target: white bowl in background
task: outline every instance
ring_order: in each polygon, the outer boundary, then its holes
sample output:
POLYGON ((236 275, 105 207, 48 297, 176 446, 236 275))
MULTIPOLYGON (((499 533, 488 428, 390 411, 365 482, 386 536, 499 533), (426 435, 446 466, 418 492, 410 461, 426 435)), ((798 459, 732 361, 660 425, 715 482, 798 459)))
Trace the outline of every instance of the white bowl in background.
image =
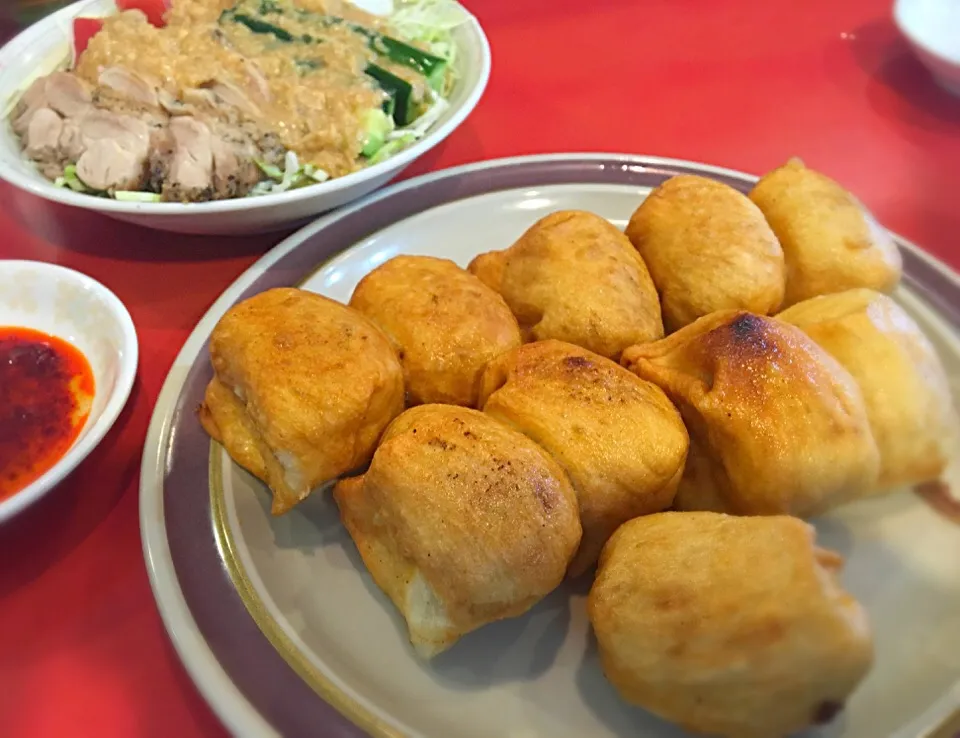
POLYGON ((939 85, 950 93, 960 96, 960 0, 896 0, 893 13, 895 23, 923 64, 928 68, 939 85))
POLYGON ((68 451, 44 474, 20 491, 0 502, 0 522, 7 520, 38 500, 59 483, 96 447, 113 425, 126 403, 134 381, 138 362, 138 342, 133 322, 123 303, 106 287, 89 277, 65 267, 40 262, 8 260, 0 262, 0 326, 34 329, 70 343, 87 358, 95 380, 95 393, 89 415, 82 430, 68 451))
MULTIPOLYGON (((459 78, 449 98, 450 106, 426 136, 412 146, 378 164, 324 183, 284 193, 203 203, 134 203, 94 197, 55 186, 45 178, 21 155, 19 143, 7 120, 0 121, 0 177, 19 188, 51 201, 98 212, 113 218, 161 230, 181 233, 230 235, 272 231, 303 222, 365 195, 387 183, 416 159, 439 144, 467 118, 484 92, 490 75, 491 61, 488 42, 478 22, 474 18, 454 31, 459 53, 455 63, 459 78)), ((80 16, 99 17, 116 12, 115 0, 81 0, 35 23, 0 49, 0 108, 5 114, 22 92, 33 80, 58 68, 72 55, 72 20, 80 16)))

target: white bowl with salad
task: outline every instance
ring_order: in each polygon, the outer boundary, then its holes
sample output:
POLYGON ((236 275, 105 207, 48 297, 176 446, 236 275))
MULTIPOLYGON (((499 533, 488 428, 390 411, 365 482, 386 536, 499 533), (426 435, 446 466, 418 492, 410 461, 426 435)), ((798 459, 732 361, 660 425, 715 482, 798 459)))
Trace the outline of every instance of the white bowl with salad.
POLYGON ((157 229, 193 234, 233 234, 269 231, 296 224, 376 190, 456 129, 475 107, 486 86, 490 70, 490 48, 477 20, 453 0, 81 0, 38 22, 0 49, 0 98, 5 105, 0 147, 0 178, 44 198, 157 229))

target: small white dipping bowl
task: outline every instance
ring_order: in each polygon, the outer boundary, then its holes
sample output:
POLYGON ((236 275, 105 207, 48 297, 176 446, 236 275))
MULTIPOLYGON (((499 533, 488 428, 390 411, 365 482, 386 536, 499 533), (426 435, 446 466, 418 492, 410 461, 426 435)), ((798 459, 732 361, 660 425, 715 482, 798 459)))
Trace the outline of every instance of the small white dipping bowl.
POLYGON ((960 0, 896 0, 894 7, 894 21, 920 60, 930 71, 939 85, 950 93, 960 96, 960 0))
MULTIPOLYGON (((17 187, 52 201, 101 213, 113 218, 160 230, 192 234, 225 235, 267 232, 298 224, 370 193, 398 175, 416 159, 439 144, 467 118, 483 94, 490 76, 491 60, 488 42, 478 22, 472 19, 454 30, 454 38, 459 48, 455 64, 458 76, 455 87, 448 99, 450 105, 428 133, 417 143, 378 164, 321 184, 278 194, 201 203, 133 203, 95 197, 56 187, 39 173, 34 166, 21 155, 19 143, 6 118, 0 122, 0 177, 17 187)), ((72 20, 77 17, 101 17, 117 12, 114 0, 81 0, 39 21, 25 30, 0 50, 0 112, 7 114, 24 90, 38 77, 56 70, 72 57, 72 20)))
POLYGON ((0 523, 9 519, 38 500, 67 476, 100 442, 113 425, 127 401, 134 381, 138 360, 138 344, 134 325, 126 308, 110 290, 91 278, 67 268, 46 263, 26 261, 0 261, 0 327, 28 328, 48 334, 70 343, 87 358, 95 380, 95 393, 90 413, 82 430, 66 454, 42 476, 14 495, 0 502, 0 523))

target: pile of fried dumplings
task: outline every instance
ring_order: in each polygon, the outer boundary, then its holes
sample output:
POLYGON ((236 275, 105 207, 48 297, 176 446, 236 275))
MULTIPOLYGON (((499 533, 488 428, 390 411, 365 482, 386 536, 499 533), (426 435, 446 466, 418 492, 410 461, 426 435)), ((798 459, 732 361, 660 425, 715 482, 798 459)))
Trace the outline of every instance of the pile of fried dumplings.
POLYGON ((809 519, 849 503, 940 478, 959 442, 960 426, 945 372, 933 345, 889 294, 900 282, 902 264, 896 245, 856 198, 834 181, 794 159, 761 178, 748 195, 713 179, 684 174, 665 180, 640 203, 624 231, 589 211, 559 211, 538 220, 510 247, 477 256, 466 270, 445 259, 399 255, 364 276, 346 305, 294 287, 269 290, 236 305, 219 320, 209 343, 214 373, 198 415, 207 433, 272 491, 272 513, 282 515, 329 481, 343 521, 371 576, 402 614, 416 654, 429 660, 484 624, 523 614, 569 577, 593 576, 587 607, 605 675, 625 700, 698 733, 739 738, 773 738, 833 719, 872 667, 873 643, 866 612, 839 582, 843 557, 817 546, 809 519))

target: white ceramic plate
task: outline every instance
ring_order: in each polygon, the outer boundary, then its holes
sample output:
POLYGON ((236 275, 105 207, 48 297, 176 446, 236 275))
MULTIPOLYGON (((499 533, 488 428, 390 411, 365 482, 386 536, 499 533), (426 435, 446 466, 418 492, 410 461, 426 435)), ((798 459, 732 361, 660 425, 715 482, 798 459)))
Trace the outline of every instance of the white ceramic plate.
POLYGON ((95 395, 86 423, 70 449, 52 468, 18 493, 0 502, 0 522, 7 520, 38 500, 67 476, 96 447, 113 425, 126 403, 134 381, 138 360, 138 345, 134 325, 125 307, 113 293, 97 281, 70 269, 46 263, 25 261, 0 261, 0 326, 34 329, 70 343, 87 358, 94 376, 95 395))
MULTIPOLYGON (((18 142, 6 119, 0 122, 0 177, 18 187, 51 201, 99 212, 117 219, 161 230, 194 234, 245 234, 275 230, 299 223, 370 193, 398 175, 416 159, 440 143, 465 121, 483 94, 490 74, 491 63, 489 46, 478 21, 472 19, 453 33, 458 49, 456 64, 459 79, 449 98, 450 106, 426 136, 414 145, 378 164, 322 184, 280 194, 203 203, 134 203, 94 197, 56 187, 42 176, 21 154, 18 142)), ((81 0, 37 22, 0 49, 0 108, 5 112, 33 80, 53 71, 72 55, 72 20, 79 16, 100 17, 117 11, 114 0, 81 0)))
MULTIPOLYGON (((441 172, 394 187, 320 221, 284 242, 250 269, 211 308, 184 347, 161 393, 146 444, 141 483, 141 525, 152 584, 164 620, 190 673, 221 718, 238 736, 363 735, 427 738, 607 738, 633 736, 677 738, 684 732, 620 701, 601 673, 584 610, 585 584, 566 584, 525 616, 482 628, 427 665, 416 660, 401 619, 366 573, 328 495, 317 494, 284 518, 271 518, 267 490, 207 440, 193 413, 211 376, 205 343, 218 318, 235 302, 270 287, 296 284, 346 302, 361 276, 398 253, 441 255, 464 265, 479 252, 508 245, 537 218, 560 208, 589 209, 622 226, 649 189, 675 173, 700 173, 746 190, 754 179, 735 172, 678 161, 607 155, 559 155, 492 162, 441 172)), ((917 738, 942 725, 960 700, 960 529, 910 492, 852 506, 817 523, 821 541, 848 557, 845 584, 868 608, 877 637, 877 665, 838 720, 810 735, 850 738, 917 738)), ((955 382, 960 374, 960 283, 957 276, 903 241, 906 281, 896 296, 935 341, 955 382)), ((960 490, 957 467, 948 481, 960 490)))

